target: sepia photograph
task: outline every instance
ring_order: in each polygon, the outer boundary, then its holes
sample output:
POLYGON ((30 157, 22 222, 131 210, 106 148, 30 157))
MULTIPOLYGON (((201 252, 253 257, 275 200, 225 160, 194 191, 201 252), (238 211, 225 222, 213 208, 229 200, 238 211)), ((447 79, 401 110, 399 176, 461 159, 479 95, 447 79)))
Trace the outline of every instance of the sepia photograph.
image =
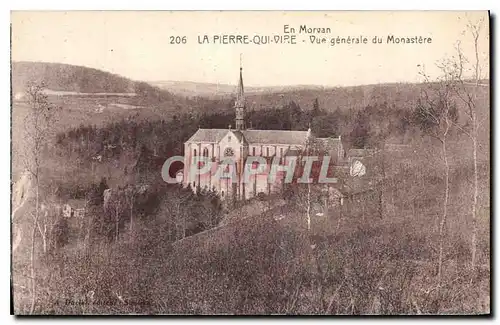
POLYGON ((490 13, 486 11, 10 11, 11 149, 11 314, 16 315, 380 315, 491 315, 490 142, 491 131, 490 50, 490 13))

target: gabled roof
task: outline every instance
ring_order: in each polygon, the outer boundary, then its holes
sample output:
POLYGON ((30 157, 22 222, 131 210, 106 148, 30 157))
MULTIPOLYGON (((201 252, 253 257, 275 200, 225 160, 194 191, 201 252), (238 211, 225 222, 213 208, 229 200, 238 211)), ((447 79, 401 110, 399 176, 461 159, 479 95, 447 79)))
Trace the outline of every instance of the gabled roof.
POLYGON ((211 142, 215 143, 220 141, 229 131, 229 129, 198 129, 197 132, 186 142, 211 142))
POLYGON ((241 130, 243 131, 224 129, 198 129, 197 132, 186 142, 207 142, 216 143, 220 141, 228 132, 232 132, 237 137, 240 142, 246 142, 250 144, 273 144, 296 145, 305 145, 308 133, 307 131, 274 130, 241 130))
POLYGON ((242 132, 246 139, 249 144, 274 144, 297 145, 305 145, 308 133, 307 131, 301 131, 279 130, 253 130, 243 130, 242 132))

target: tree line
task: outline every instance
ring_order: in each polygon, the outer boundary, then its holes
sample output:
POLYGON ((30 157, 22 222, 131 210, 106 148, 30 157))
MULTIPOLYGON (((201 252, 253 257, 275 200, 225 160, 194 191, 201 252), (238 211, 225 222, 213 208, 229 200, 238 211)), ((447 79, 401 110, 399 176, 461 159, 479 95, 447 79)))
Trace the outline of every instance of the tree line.
MULTIPOLYGON (((82 124, 78 127, 56 134, 56 145, 63 151, 62 155, 70 155, 74 154, 86 159, 100 155, 108 157, 115 157, 126 151, 139 151, 143 146, 154 152, 154 156, 167 157, 183 154, 183 143, 196 132, 197 128, 228 128, 234 124, 234 112, 204 112, 199 114, 187 113, 174 116, 171 120, 143 120, 127 119, 111 123, 103 127, 82 124)), ((247 126, 256 129, 293 130, 306 130, 310 127, 313 133, 319 137, 337 137, 341 135, 346 146, 359 148, 379 146, 386 138, 401 138, 411 132, 411 125, 419 121, 414 119, 411 111, 398 108, 386 102, 379 104, 369 105, 356 112, 336 110, 332 112, 321 109, 316 99, 309 108, 302 108, 293 101, 280 108, 270 108, 266 110, 257 110, 249 111, 247 115, 247 126)))

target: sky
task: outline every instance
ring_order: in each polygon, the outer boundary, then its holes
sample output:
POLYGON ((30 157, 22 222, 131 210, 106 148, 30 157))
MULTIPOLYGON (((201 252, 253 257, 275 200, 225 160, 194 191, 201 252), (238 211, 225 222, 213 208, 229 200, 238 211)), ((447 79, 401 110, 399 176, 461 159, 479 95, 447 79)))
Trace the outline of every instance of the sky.
POLYGON ((455 44, 459 39, 465 56, 472 60, 474 56, 474 46, 471 36, 464 32, 468 21, 474 22, 483 17, 484 25, 479 40, 479 51, 483 74, 487 74, 489 57, 488 18, 486 11, 466 12, 440 11, 393 12, 311 11, 306 12, 254 11, 245 12, 147 11, 124 11, 34 12, 11 12, 12 34, 12 60, 54 62, 86 66, 121 75, 135 80, 150 81, 176 80, 226 84, 237 84, 241 53, 246 86, 316 85, 331 86, 343 86, 392 82, 417 82, 422 80, 418 73, 423 66, 431 77, 439 76, 436 62, 455 54, 455 44), (252 39, 254 35, 275 37, 295 35, 297 44, 199 44, 197 40, 205 35, 212 41, 215 35, 247 35, 252 39), (431 44, 375 44, 371 42, 374 36, 380 37, 385 41, 390 34, 396 37, 432 37, 431 44), (342 44, 330 45, 330 39, 338 37, 368 38, 368 44, 342 44), (330 33, 298 33, 301 25, 313 28, 330 28, 330 33), (171 36, 186 37, 186 44, 170 44, 171 36), (327 44, 311 44, 310 35, 326 39, 327 44), (296 33, 285 33, 285 25, 295 28, 296 33))

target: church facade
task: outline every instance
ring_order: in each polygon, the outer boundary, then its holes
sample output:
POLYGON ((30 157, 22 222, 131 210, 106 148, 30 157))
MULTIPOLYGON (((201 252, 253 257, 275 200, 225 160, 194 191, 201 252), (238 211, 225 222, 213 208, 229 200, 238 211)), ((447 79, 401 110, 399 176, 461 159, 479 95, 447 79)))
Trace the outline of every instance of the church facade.
POLYGON ((240 72, 236 98, 234 106, 235 110, 235 128, 221 129, 198 129, 184 144, 184 166, 182 180, 184 186, 192 188, 194 192, 204 189, 211 189, 217 191, 223 199, 245 200, 262 194, 266 195, 279 192, 283 190, 284 173, 280 173, 273 181, 269 181, 269 169, 253 172, 247 179, 243 175, 245 170, 258 168, 258 163, 253 162, 248 165, 248 157, 261 157, 269 164, 277 161, 285 167, 293 157, 297 159, 306 153, 311 154, 325 154, 331 157, 330 164, 339 164, 346 155, 342 145, 341 137, 335 138, 316 138, 310 129, 305 131, 285 130, 260 130, 246 127, 246 103, 244 91, 242 70, 240 66, 240 72), (220 163, 230 157, 234 162, 234 171, 238 176, 235 182, 228 177, 220 177, 217 173, 220 163), (194 173, 192 166, 200 169, 205 162, 211 163, 209 171, 202 173, 194 173))

